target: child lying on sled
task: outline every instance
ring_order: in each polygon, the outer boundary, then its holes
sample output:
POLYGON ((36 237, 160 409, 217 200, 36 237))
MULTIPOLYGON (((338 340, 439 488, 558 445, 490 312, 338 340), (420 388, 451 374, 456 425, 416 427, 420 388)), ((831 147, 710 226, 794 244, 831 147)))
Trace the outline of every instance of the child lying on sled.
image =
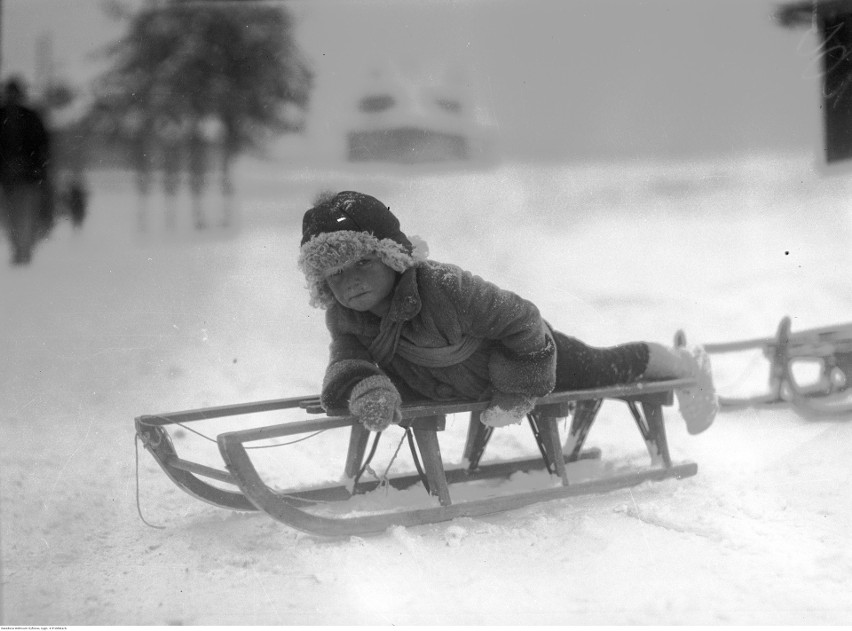
POLYGON ((491 401, 480 421, 494 427, 518 423, 533 409, 537 398, 554 391, 594 388, 646 380, 695 378, 697 386, 676 391, 680 411, 692 435, 710 427, 718 408, 707 356, 700 347, 671 349, 652 342, 629 343, 607 348, 593 348, 552 328, 541 316, 535 304, 455 266, 426 259, 423 245, 414 246, 389 208, 373 197, 356 192, 344 192, 322 199, 304 214, 299 266, 306 276, 312 305, 326 310, 326 323, 331 335, 330 358, 322 387, 321 402, 326 409, 347 407, 371 431, 381 431, 400 419, 401 401, 425 398, 438 401, 467 399, 491 401))

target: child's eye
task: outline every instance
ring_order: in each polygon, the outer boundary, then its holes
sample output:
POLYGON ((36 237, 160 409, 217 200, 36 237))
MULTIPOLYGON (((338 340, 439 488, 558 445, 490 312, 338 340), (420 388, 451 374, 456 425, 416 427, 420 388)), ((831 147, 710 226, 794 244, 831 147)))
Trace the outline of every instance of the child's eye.
POLYGON ((335 277, 339 276, 343 273, 343 269, 338 269, 333 271, 326 273, 326 278, 335 277))

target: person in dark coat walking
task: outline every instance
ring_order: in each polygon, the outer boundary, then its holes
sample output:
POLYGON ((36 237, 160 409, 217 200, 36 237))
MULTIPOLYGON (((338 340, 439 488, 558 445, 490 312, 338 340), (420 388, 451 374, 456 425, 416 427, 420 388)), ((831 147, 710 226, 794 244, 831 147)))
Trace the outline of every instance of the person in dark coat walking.
POLYGON ((34 246, 42 229, 44 209, 48 206, 49 180, 50 140, 40 115, 32 109, 24 105, 25 98, 23 86, 18 79, 10 79, 5 85, 2 105, 0 109, 0 216, 12 246, 12 263, 17 265, 30 263, 34 246))

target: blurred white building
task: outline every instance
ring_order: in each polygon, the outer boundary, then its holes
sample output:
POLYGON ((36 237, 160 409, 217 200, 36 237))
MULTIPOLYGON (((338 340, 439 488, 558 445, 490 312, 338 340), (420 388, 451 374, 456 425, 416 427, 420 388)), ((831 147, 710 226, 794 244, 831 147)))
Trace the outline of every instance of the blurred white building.
POLYGON ((467 162, 490 162, 494 157, 494 126, 488 125, 476 111, 473 99, 463 73, 450 68, 438 73, 414 69, 404 70, 397 65, 387 63, 382 67, 369 70, 353 109, 346 133, 346 158, 350 161, 376 161, 402 163, 467 162))

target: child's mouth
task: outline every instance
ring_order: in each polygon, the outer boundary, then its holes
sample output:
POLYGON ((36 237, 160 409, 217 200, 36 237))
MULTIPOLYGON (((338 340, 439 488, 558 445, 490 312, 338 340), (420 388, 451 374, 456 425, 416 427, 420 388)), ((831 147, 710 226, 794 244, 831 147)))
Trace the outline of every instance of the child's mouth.
POLYGON ((370 293, 369 290, 366 290, 350 295, 348 299, 350 302, 358 299, 361 297, 365 296, 370 293))

